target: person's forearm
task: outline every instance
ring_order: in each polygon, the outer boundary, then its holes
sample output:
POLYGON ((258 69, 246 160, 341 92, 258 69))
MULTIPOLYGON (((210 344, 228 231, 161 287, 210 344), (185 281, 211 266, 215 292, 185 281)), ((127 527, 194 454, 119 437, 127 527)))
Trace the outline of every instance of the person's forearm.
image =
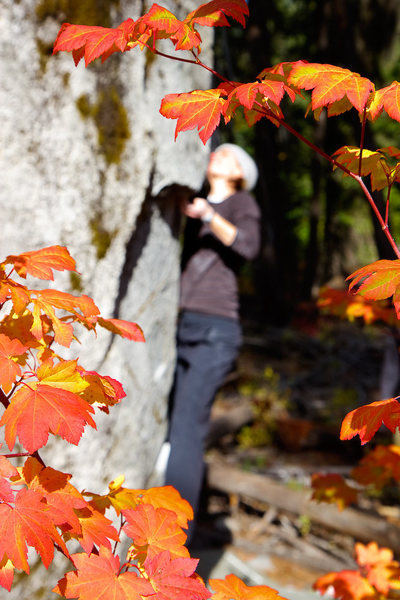
POLYGON ((236 238, 237 232, 237 227, 235 226, 223 217, 216 212, 214 214, 209 224, 212 232, 223 244, 227 246, 231 246, 236 238))

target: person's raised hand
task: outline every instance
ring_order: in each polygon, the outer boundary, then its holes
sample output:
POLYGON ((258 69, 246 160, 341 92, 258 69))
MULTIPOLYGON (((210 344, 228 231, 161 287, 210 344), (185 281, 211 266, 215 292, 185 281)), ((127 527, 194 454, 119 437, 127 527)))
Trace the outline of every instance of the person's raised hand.
POLYGON ((211 220, 211 219, 215 212, 208 202, 203 198, 195 197, 192 202, 184 205, 183 210, 184 214, 191 218, 205 220, 211 220))

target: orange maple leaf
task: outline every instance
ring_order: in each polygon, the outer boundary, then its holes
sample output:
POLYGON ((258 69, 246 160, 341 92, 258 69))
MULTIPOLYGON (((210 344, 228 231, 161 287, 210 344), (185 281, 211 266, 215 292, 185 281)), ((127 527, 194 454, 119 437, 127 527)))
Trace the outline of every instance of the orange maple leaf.
POLYGON ((107 319, 100 317, 97 320, 98 324, 103 327, 115 334, 119 335, 130 340, 138 342, 144 342, 145 340, 143 332, 139 325, 135 323, 119 319, 107 319))
POLYGON ((236 600, 281 600, 282 598, 276 590, 265 585, 249 586, 244 583, 240 578, 233 574, 228 574, 224 580, 218 579, 210 579, 209 583, 211 587, 215 592, 212 597, 213 600, 230 600, 234 598, 236 600))
POLYGON ((171 486, 164 486, 153 488, 135 490, 138 496, 138 500, 142 503, 149 504, 156 508, 164 508, 172 511, 176 513, 176 522, 180 527, 187 528, 189 520, 193 520, 194 516, 192 507, 186 500, 182 498, 178 490, 171 486))
POLYGON ((355 547, 356 559, 361 568, 366 572, 366 576, 369 582, 382 594, 387 595, 391 589, 400 589, 400 566, 398 562, 393 559, 393 551, 386 547, 380 548, 375 542, 371 542, 366 546, 360 543, 356 543, 355 547))
POLYGON ((21 470, 21 476, 28 488, 33 490, 40 494, 45 503, 46 511, 48 516, 54 524, 64 530, 68 531, 69 535, 81 535, 81 525, 75 510, 87 507, 87 503, 77 489, 72 486, 69 482, 71 475, 60 472, 50 467, 44 467, 38 460, 33 457, 29 457, 21 470))
POLYGON ((67 540, 71 537, 77 539, 87 554, 91 554, 95 546, 100 547, 112 548, 109 540, 119 541, 118 533, 113 526, 111 521, 105 517, 102 513, 98 511, 89 505, 81 509, 74 509, 79 520, 81 531, 77 536, 71 531, 65 531, 64 536, 67 540))
POLYGON ((368 107, 368 116, 374 121, 384 109, 391 118, 396 121, 400 121, 400 83, 394 80, 390 85, 380 89, 375 92, 368 107))
POLYGON ((371 542, 366 545, 359 543, 355 543, 355 552, 357 563, 362 567, 371 567, 377 564, 382 563, 391 563, 393 560, 393 551, 387 547, 379 548, 376 542, 371 542))
POLYGON ((73 338, 73 328, 71 324, 66 322, 66 318, 78 321, 85 325, 88 329, 93 329, 100 311, 91 298, 85 295, 81 296, 76 296, 56 290, 46 289, 33 292, 31 298, 34 306, 33 311, 33 322, 31 330, 36 339, 41 340, 45 333, 47 322, 42 318, 42 314, 50 320, 54 333, 54 338, 56 342, 64 346, 69 347, 73 338), (57 317, 55 310, 57 308, 70 312, 70 316, 61 318, 57 317))
POLYGON ((230 26, 226 16, 233 18, 237 21, 244 27, 246 23, 244 18, 249 15, 249 11, 247 3, 245 0, 229 0, 229 3, 224 0, 213 0, 200 6, 191 12, 184 20, 184 22, 189 24, 196 23, 202 26, 230 26))
POLYGON ((164 117, 172 119, 177 119, 177 123, 175 131, 175 140, 179 132, 197 128, 199 132, 199 137, 205 144, 215 130, 220 121, 223 107, 225 103, 226 90, 220 89, 200 90, 195 90, 188 93, 174 94, 170 94, 164 97, 161 104, 160 112, 164 117))
POLYGON ((365 266, 352 273, 346 280, 352 281, 349 286, 349 291, 353 290, 370 300, 381 300, 393 296, 392 300, 396 311, 397 317, 400 318, 400 259, 394 260, 380 260, 365 266))
POLYGON ((187 536, 179 526, 176 521, 176 513, 163 508, 155 508, 149 504, 141 504, 132 509, 121 510, 127 522, 123 528, 124 532, 134 541, 131 547, 131 554, 142 563, 147 557, 152 558, 164 550, 168 550, 172 557, 188 557, 189 553, 187 549, 184 545, 187 536))
POLYGON ((76 394, 64 389, 34 382, 19 388, 13 396, 10 404, 1 418, 0 426, 5 426, 5 437, 9 448, 13 449, 17 434, 22 445, 28 452, 33 453, 47 443, 49 432, 59 436, 71 443, 77 445, 81 437, 86 423, 96 429, 96 425, 90 414, 95 412, 92 406, 76 394))
POLYGON ((27 352, 28 348, 22 344, 18 339, 11 339, 5 335, 0 333, 0 384, 5 394, 10 392, 15 381, 21 374, 21 367, 14 359, 23 355, 27 352))
POLYGON ((35 251, 26 252, 19 255, 11 255, 7 257, 3 264, 13 264, 15 269, 20 276, 24 278, 29 274, 37 278, 45 280, 53 280, 53 270, 64 271, 62 270, 76 271, 76 267, 75 262, 65 247, 59 246, 51 246, 35 251))
POLYGON ((108 412, 108 407, 119 403, 126 395, 122 385, 120 382, 108 376, 103 376, 93 371, 87 371, 80 367, 79 366, 79 371, 87 386, 81 395, 88 403, 92 404, 96 403, 100 405, 100 409, 104 412, 108 412))
POLYGON ((40 556, 47 569, 53 558, 54 552, 54 544, 58 545, 68 557, 68 552, 64 543, 57 531, 46 510, 46 506, 42 501, 41 495, 32 490, 22 489, 16 495, 14 507, 4 503, 0 504, 0 560, 3 560, 5 555, 11 560, 15 567, 29 573, 29 565, 27 559, 27 546, 34 547, 40 556))
POLYGON ((397 482, 400 481, 400 447, 392 444, 387 446, 378 445, 367 455, 362 458, 360 462, 351 472, 351 476, 354 480, 363 485, 373 485, 375 489, 381 489, 392 480, 397 482))
POLYGON ((368 580, 357 571, 346 570, 336 573, 329 573, 321 577, 312 586, 322 594, 332 589, 334 597, 340 600, 376 600, 378 596, 374 587, 370 584, 368 580))
POLYGON ((312 111, 322 107, 334 104, 347 98, 350 103, 349 109, 353 105, 359 113, 362 113, 372 92, 374 91, 374 86, 371 81, 347 69, 328 64, 299 62, 294 64, 288 78, 289 83, 301 89, 312 90, 312 111))
POLYGON ((392 307, 388 307, 385 303, 369 300, 358 294, 350 294, 344 290, 338 290, 324 286, 320 291, 317 303, 318 307, 323 311, 341 318, 345 318, 352 322, 358 318, 362 318, 366 324, 370 324, 377 321, 381 321, 390 325, 394 325, 397 321, 396 314, 392 307))
POLYGON ((345 507, 357 502, 357 493, 356 489, 348 485, 345 480, 341 475, 333 473, 331 474, 320 474, 316 473, 312 475, 311 486, 313 490, 312 499, 319 502, 336 503, 340 511, 343 510, 345 507))
POLYGON ((138 503, 138 491, 134 489, 125 488, 121 485, 125 482, 125 475, 121 475, 109 483, 109 492, 104 495, 100 495, 89 492, 85 492, 85 495, 92 497, 89 504, 104 515, 105 510, 112 506, 119 517, 122 509, 135 508, 138 503))
POLYGON ((195 572, 198 563, 198 559, 186 558, 178 558, 172 559, 168 551, 164 551, 152 558, 148 558, 144 564, 145 572, 156 591, 156 596, 157 600, 199 600, 206 600, 212 596, 200 578, 195 572))
POLYGON ((0 586, 3 587, 9 591, 11 591, 12 584, 13 580, 14 571, 14 567, 11 561, 5 556, 0 562, 0 586))
POLYGON ((142 21, 151 29, 157 39, 169 38, 174 43, 176 50, 189 50, 200 47, 201 41, 200 35, 192 26, 191 22, 188 23, 180 20, 171 12, 167 9, 157 4, 153 4, 150 10, 142 17, 142 21))
POLYGON ((342 423, 340 435, 340 439, 345 440, 351 439, 358 434, 362 445, 370 441, 382 423, 394 433, 397 428, 400 424, 400 405, 396 398, 392 398, 384 400, 373 402, 367 405, 362 406, 352 411, 346 415, 342 423))
POLYGON ((18 475, 18 471, 4 456, 0 455, 0 500, 4 502, 14 502, 14 494, 11 485, 7 479, 18 475))
POLYGON ((23 312, 30 301, 30 292, 26 287, 18 283, 7 277, 1 264, 0 266, 0 305, 11 299, 15 313, 20 314, 23 312))
POLYGON ((149 596, 154 594, 154 590, 149 582, 133 572, 122 572, 119 558, 115 556, 106 548, 100 546, 99 555, 73 554, 71 558, 77 570, 69 572, 58 583, 53 591, 66 598, 78 598, 82 600, 142 600, 142 596, 149 596))

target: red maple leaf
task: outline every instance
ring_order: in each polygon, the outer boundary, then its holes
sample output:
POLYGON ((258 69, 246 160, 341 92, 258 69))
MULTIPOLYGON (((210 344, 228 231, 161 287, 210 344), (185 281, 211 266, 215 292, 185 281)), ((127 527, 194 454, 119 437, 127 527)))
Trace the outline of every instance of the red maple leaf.
POLYGON ((86 423, 96 429, 95 423, 90 414, 95 412, 92 406, 76 394, 69 391, 48 385, 33 383, 28 386, 24 385, 15 392, 9 405, 1 418, 0 426, 5 425, 5 437, 9 448, 13 449, 17 434, 22 445, 28 452, 33 453, 47 443, 49 432, 59 436, 71 443, 77 445, 81 437, 86 423))
POLYGON ((375 490, 381 489, 392 480, 397 482, 400 481, 400 447, 396 445, 392 444, 387 446, 378 445, 368 454, 362 458, 360 462, 351 472, 351 477, 356 481, 362 485, 373 485, 375 490))
POLYGON ((73 554, 71 558, 77 570, 67 573, 64 578, 59 581, 53 591, 66 598, 78 598, 82 600, 142 600, 142 596, 149 596, 153 594, 154 590, 148 581, 133 572, 121 572, 121 568, 119 558, 112 555, 111 551, 100 546, 99 555, 73 554))
POLYGON ((219 124, 225 100, 226 91, 222 89, 211 89, 209 90, 195 90, 189 93, 173 94, 169 94, 163 98, 160 109, 160 113, 167 118, 177 119, 177 123, 175 133, 175 140, 179 132, 197 128, 199 132, 199 137, 205 144, 219 124))
POLYGON ((352 411, 346 415, 342 423, 340 435, 340 439, 345 440, 351 439, 358 434, 362 445, 370 441, 378 429, 383 423, 387 427, 394 433, 397 428, 400 424, 400 405, 396 398, 393 398, 374 402, 367 405, 362 406, 352 411))
POLYGON ((121 336, 130 340, 138 342, 144 342, 145 340, 143 332, 139 325, 135 323, 119 319, 107 319, 99 317, 97 321, 99 325, 105 328, 113 333, 121 336))
POLYGON ((319 502, 336 503, 340 511, 341 510, 353 503, 357 503, 357 492, 354 487, 349 486, 341 475, 333 473, 329 474, 320 474, 314 473, 312 476, 312 481, 311 485, 313 490, 312 499, 319 502))
POLYGON ((76 267, 75 262, 65 247, 57 246, 51 246, 35 251, 26 252, 16 256, 12 255, 7 257, 3 264, 13 264, 15 269, 20 276, 24 278, 29 274, 37 278, 45 280, 53 280, 53 270, 64 271, 62 270, 76 271, 76 267))
POLYGON ((54 544, 57 544, 67 556, 69 554, 61 537, 58 533, 46 510, 46 506, 42 501, 41 495, 32 490, 22 489, 17 494, 15 500, 15 508, 7 504, 0 504, 0 561, 6 554, 16 568, 29 572, 29 565, 27 559, 27 546, 34 547, 40 556, 47 569, 53 558, 54 552, 54 544))
POLYGON ((265 585, 249 586, 244 583, 240 578, 233 574, 228 574, 224 580, 218 579, 210 579, 209 583, 211 587, 215 592, 212 597, 213 600, 230 600, 234 598, 236 600, 282 600, 277 591, 265 585))
POLYGON ((53 50, 53 54, 61 51, 72 51, 76 66, 84 56, 86 66, 98 57, 102 56, 102 63, 114 52, 118 51, 122 52, 130 50, 128 42, 135 23, 132 19, 128 19, 115 28, 107 28, 96 26, 78 25, 66 23, 63 24, 57 36, 53 50))
POLYGON ((186 540, 186 535, 176 521, 176 516, 175 512, 162 508, 155 508, 149 504, 141 504, 134 508, 122 511, 127 523, 123 528, 124 532, 133 540, 133 544, 135 551, 135 557, 142 561, 147 557, 151 558, 163 551, 168 550, 172 557, 189 557, 188 549, 183 545, 186 540))
POLYGON ((145 561, 144 565, 146 573, 156 592, 153 600, 206 600, 212 596, 200 578, 195 572, 198 563, 198 559, 186 558, 181 558, 171 559, 169 551, 164 551, 153 558, 149 558, 145 561))

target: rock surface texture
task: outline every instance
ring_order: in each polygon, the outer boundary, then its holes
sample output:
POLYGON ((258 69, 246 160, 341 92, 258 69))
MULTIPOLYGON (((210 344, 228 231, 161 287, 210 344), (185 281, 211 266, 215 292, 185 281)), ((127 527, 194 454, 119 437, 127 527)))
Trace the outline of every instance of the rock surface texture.
MULTIPOLYGON (((0 257, 55 244, 65 245, 76 260, 80 276, 57 274, 53 286, 66 291, 91 295, 105 317, 116 317, 140 323, 146 338, 146 344, 138 344, 114 337, 105 331, 96 338, 83 330, 79 335, 81 345, 76 344, 66 356, 78 356, 83 367, 114 377, 123 383, 127 396, 108 416, 97 416, 98 431, 86 430, 80 446, 76 448, 55 439, 44 457, 50 465, 74 474, 72 482, 80 488, 102 493, 111 479, 124 472, 127 487, 145 487, 165 433, 167 400, 173 372, 175 350, 174 341, 179 271, 179 252, 174 203, 169 196, 154 199, 154 191, 169 183, 177 182, 195 187, 200 185, 208 153, 194 132, 185 133, 174 143, 174 123, 164 119, 158 112, 161 99, 165 94, 210 86, 209 75, 202 69, 135 50, 123 55, 114 55, 102 65, 98 60, 86 70, 82 61, 76 68, 70 54, 51 55, 52 45, 62 21, 76 22, 88 15, 94 24, 115 26, 129 17, 138 18, 144 5, 140 0, 68 1, 2 0, 0 8, 0 103, 1 139, 0 168, 2 175, 0 190, 1 228, 0 257)), ((196 6, 195 0, 168 1, 168 9, 184 15, 196 6)), ((28 598, 35 598, 31 586, 28 598)), ((207 47, 206 31, 202 39, 207 47)), ((175 52, 171 43, 168 52, 175 52)))

